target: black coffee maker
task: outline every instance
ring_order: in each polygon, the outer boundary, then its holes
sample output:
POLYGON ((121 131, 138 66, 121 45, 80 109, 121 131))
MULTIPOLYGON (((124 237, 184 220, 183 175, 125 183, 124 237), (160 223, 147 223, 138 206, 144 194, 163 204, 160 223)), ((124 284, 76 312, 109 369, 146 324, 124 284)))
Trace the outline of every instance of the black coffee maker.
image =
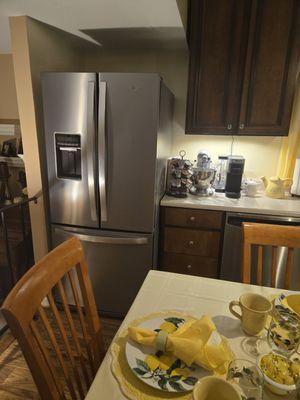
POLYGON ((225 190, 226 197, 233 198, 240 198, 241 194, 241 187, 242 177, 244 170, 245 161, 244 157, 240 156, 228 156, 227 172, 225 190))

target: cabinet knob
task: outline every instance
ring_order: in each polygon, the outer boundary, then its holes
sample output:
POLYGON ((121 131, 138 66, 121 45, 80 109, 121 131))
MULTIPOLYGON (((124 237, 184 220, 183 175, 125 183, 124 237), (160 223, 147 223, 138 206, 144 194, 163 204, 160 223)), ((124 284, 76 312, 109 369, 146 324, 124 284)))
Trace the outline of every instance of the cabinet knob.
POLYGON ((230 130, 232 129, 232 124, 230 123, 227 124, 227 129, 230 130))
POLYGON ((190 240, 192 241, 189 241, 188 243, 190 247, 194 246, 194 241, 190 240))
POLYGON ((190 264, 186 266, 187 270, 190 270, 188 271, 192 270, 192 264, 191 266, 190 264))
POLYGON ((245 126, 244 123, 240 123, 239 128, 239 129, 243 130, 245 126))
POLYGON ((190 216, 189 218, 190 222, 195 222, 195 217, 194 216, 190 216))

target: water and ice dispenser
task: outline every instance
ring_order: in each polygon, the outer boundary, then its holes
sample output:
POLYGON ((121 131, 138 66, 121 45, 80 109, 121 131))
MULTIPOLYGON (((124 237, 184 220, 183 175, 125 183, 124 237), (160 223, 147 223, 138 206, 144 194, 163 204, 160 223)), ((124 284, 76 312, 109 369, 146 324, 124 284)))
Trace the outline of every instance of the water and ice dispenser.
POLYGON ((55 141, 56 159, 57 177, 64 179, 75 179, 80 180, 82 176, 81 167, 81 134, 73 134, 55 133, 55 141))

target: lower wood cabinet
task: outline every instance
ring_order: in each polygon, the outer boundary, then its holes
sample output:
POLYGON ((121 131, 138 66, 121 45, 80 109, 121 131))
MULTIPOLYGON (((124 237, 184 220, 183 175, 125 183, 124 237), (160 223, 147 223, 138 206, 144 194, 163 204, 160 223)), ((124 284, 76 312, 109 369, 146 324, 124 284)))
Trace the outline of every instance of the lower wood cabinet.
POLYGON ((175 226, 195 228, 199 228, 201 229, 205 228, 214 229, 222 229, 223 213, 218 211, 213 211, 194 209, 185 208, 169 207, 164 207, 163 210, 164 222, 166 226, 175 226))
POLYGON ((218 278, 218 259, 209 257, 204 257, 192 255, 172 253, 164 253, 163 258, 164 270, 170 272, 187 274, 190 275, 203 276, 211 278, 218 278))
POLYGON ((195 255, 210 257, 216 257, 218 253, 220 237, 220 233, 216 231, 205 230, 197 229, 186 229, 174 227, 168 227, 166 226, 164 230, 164 251, 167 252, 195 255))
POLYGON ((171 272, 214 278, 219 278, 220 258, 222 244, 224 213, 218 211, 202 210, 167 207, 161 207, 161 225, 159 265, 160 269, 171 272))

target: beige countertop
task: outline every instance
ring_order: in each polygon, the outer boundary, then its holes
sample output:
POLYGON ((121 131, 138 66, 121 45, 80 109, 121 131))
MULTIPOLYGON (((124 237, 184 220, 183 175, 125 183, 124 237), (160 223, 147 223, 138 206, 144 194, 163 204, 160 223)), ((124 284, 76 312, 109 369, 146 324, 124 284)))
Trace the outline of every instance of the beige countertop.
POLYGON ((277 216, 300 217, 300 197, 288 197, 284 199, 275 199, 269 198, 264 195, 258 195, 255 197, 249 197, 243 194, 240 199, 233 199, 225 197, 225 194, 221 193, 215 193, 214 195, 207 197, 203 197, 190 195, 186 198, 177 198, 165 195, 161 201, 161 206, 198 209, 204 209, 225 211, 234 212, 258 214, 264 214, 277 216))

